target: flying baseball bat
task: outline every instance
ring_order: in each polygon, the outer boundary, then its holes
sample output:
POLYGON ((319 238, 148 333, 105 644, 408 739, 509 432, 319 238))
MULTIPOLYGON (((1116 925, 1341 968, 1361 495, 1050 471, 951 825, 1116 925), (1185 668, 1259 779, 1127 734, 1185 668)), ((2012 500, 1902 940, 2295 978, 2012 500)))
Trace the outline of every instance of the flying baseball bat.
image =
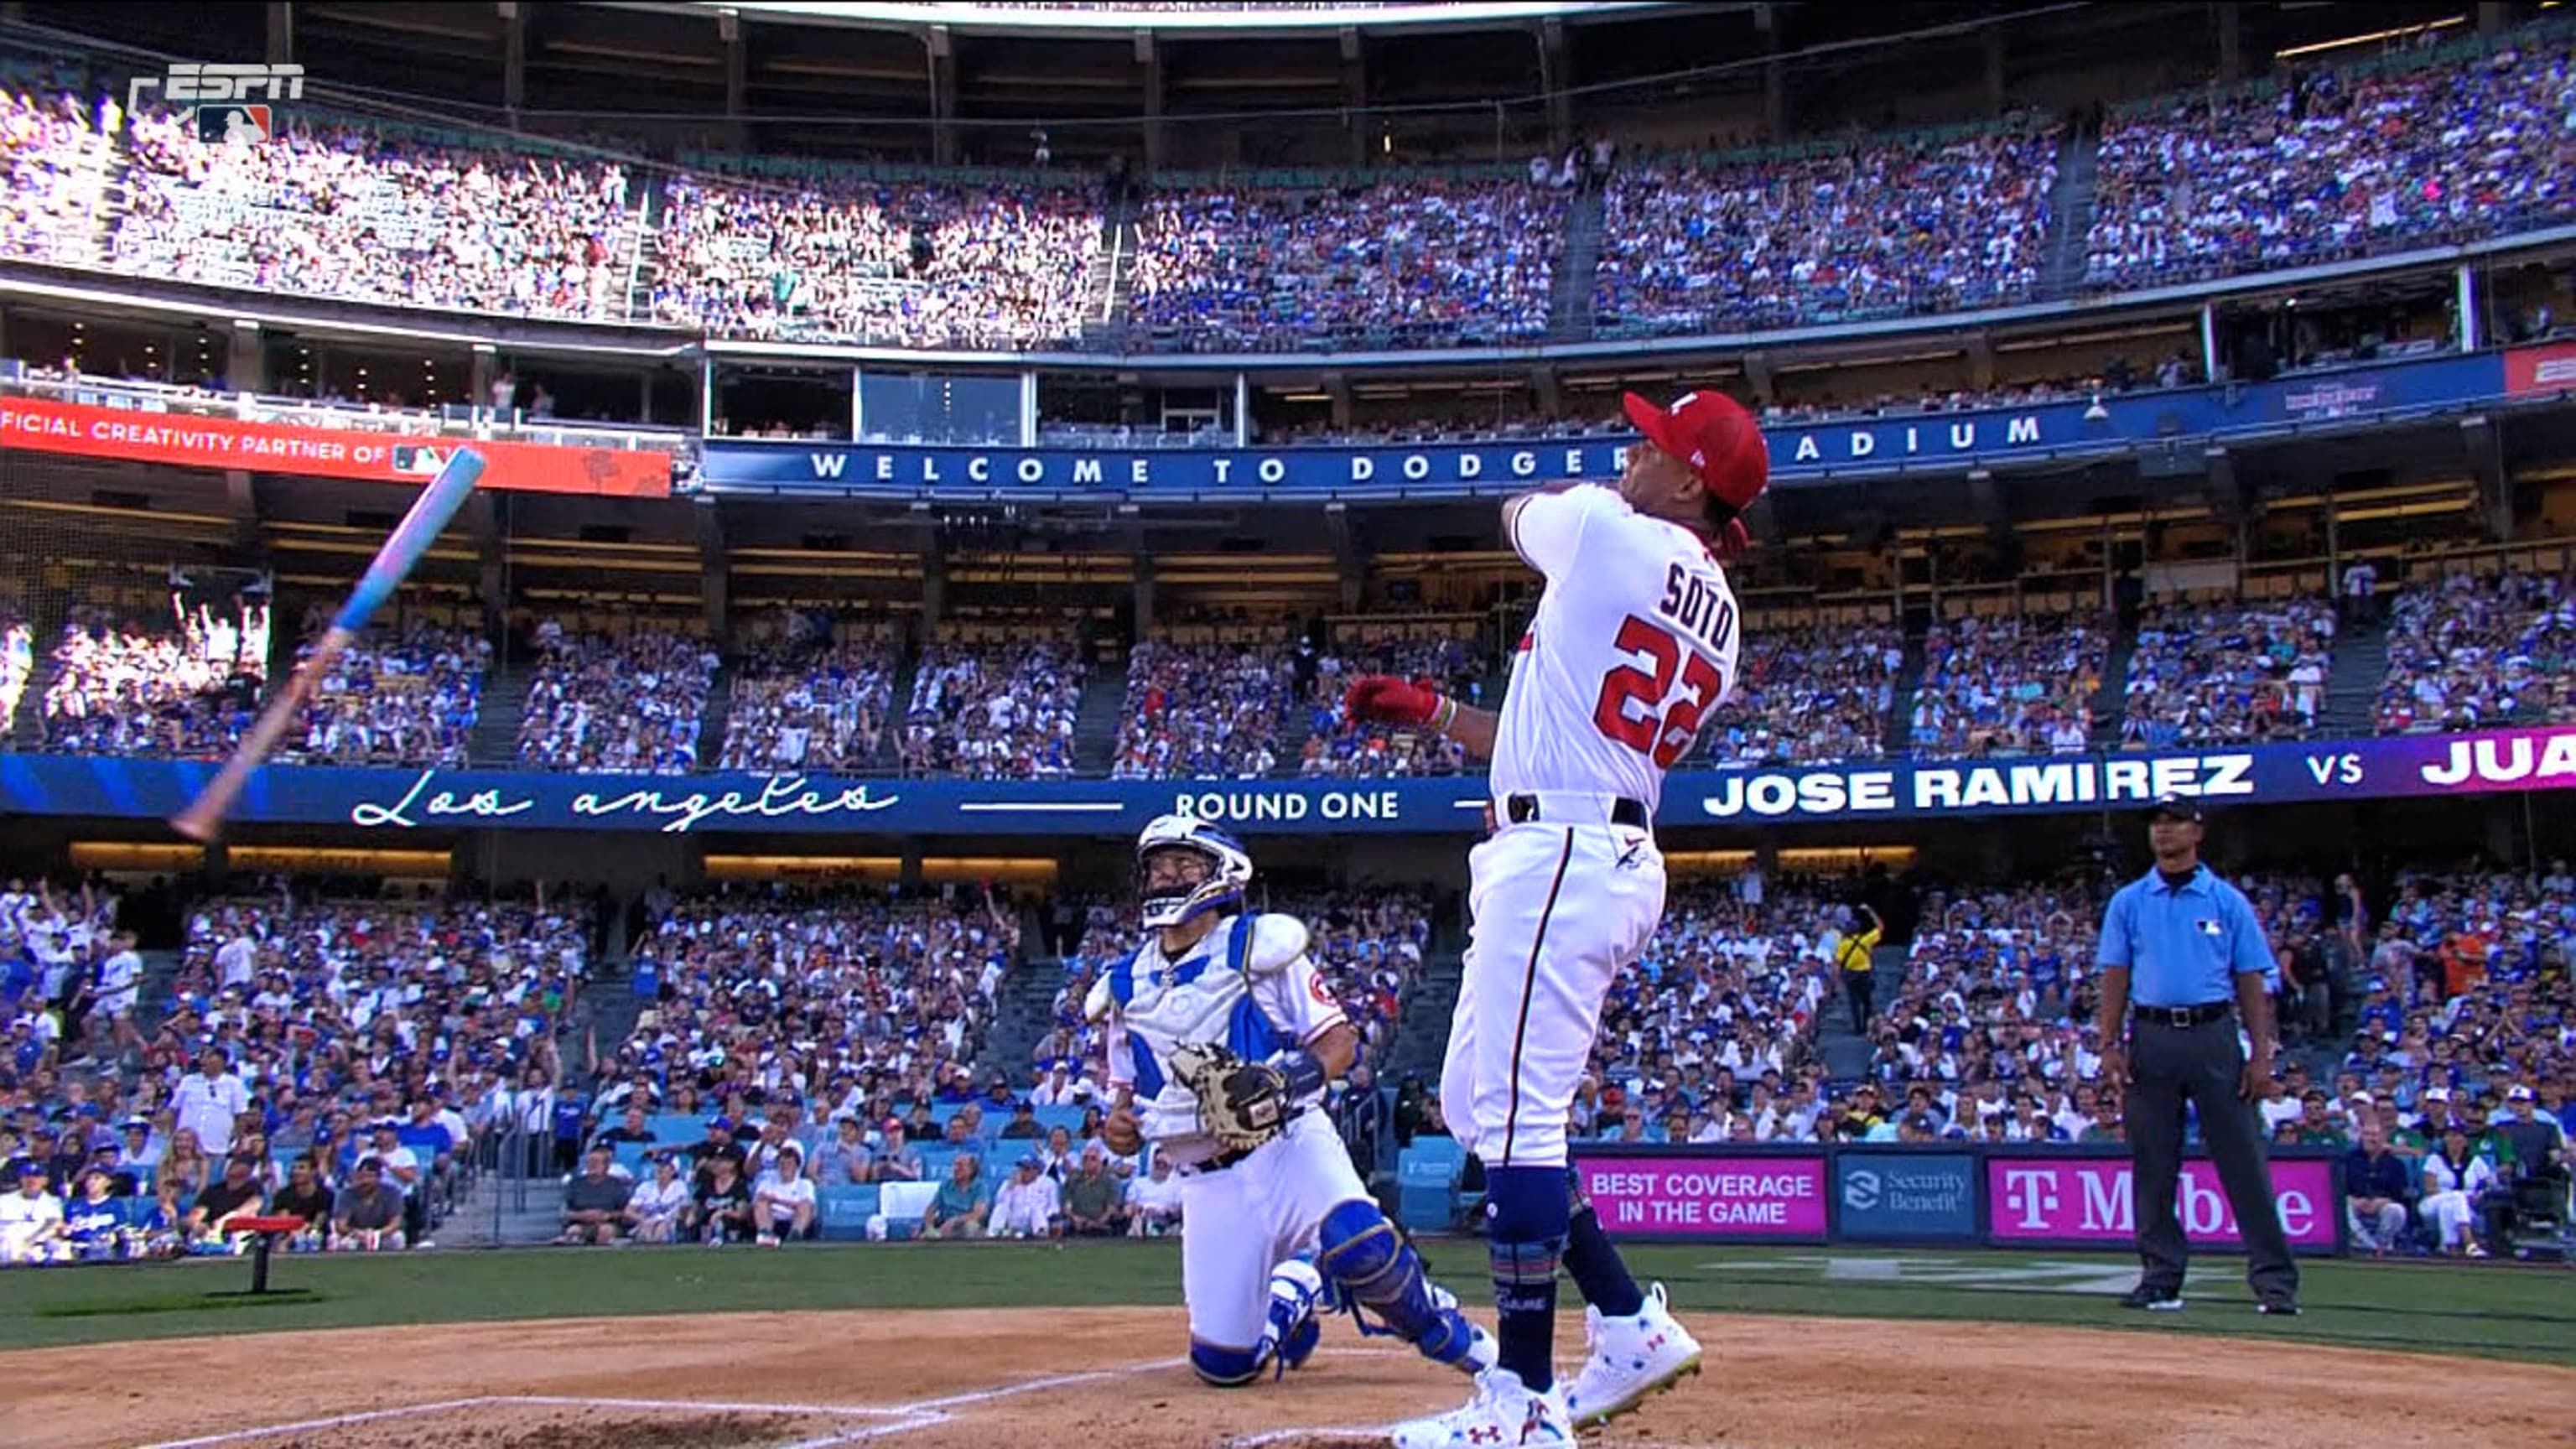
POLYGON ((480 454, 462 447, 451 456, 372 559, 366 571, 319 642, 251 727, 227 762, 190 805, 168 822, 179 834, 201 842, 211 841, 249 778, 291 726, 323 677, 425 554, 480 479, 486 464, 480 454))

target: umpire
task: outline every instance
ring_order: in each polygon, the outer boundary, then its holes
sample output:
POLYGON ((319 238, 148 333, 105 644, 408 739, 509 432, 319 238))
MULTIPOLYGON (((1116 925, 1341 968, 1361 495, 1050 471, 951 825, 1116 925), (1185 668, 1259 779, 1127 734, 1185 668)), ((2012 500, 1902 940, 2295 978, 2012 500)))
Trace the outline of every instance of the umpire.
POLYGON ((2116 892, 2103 917, 2098 952, 2102 988, 2097 1020, 2105 1088, 2126 1084, 2127 1140, 2131 1147, 2133 1212, 2143 1269, 2139 1284, 2120 1301, 2125 1307, 2180 1311, 2189 1244, 2177 1214, 2186 1098, 2196 1107, 2203 1143, 2218 1172, 2249 1255, 2248 1279, 2263 1314, 2296 1314, 2298 1276, 2275 1207, 2259 1120, 2252 1103, 2271 1074, 2275 1039, 2266 980, 2276 964, 2250 902, 2198 860, 2205 827, 2199 801, 2169 794, 2150 808, 2147 831, 2155 868, 2116 892), (2253 1048, 2249 1059, 2239 1046, 2239 1020, 2253 1048))

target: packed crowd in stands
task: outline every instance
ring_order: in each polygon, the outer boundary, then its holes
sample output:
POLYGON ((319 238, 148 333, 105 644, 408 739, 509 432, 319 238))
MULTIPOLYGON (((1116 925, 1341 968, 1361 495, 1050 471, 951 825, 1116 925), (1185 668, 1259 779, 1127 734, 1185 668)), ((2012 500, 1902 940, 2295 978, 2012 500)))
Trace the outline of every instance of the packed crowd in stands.
POLYGON ((14 726, 19 705, 34 674, 34 631, 23 615, 14 609, 0 609, 0 732, 14 726))
POLYGON ((1926 633, 1924 676, 1913 707, 1910 753, 1935 757, 2010 754, 2079 753, 2087 747, 2092 729, 2092 709, 2107 663, 2114 623, 2106 616, 2031 614, 1959 618, 1935 625, 1926 633))
POLYGON ((1563 243, 1564 201, 1556 192, 1517 181, 1386 180, 1360 190, 1303 194, 1205 190, 1157 195, 1146 206, 1132 279, 1134 321, 1157 334, 1158 345, 1206 350, 1280 350, 1358 342, 1417 345, 1532 337, 1547 326, 1553 270, 1563 243))
MULTIPOLYGON (((351 645, 321 680, 303 714, 300 736, 290 734, 276 757, 298 763, 463 766, 478 716, 481 692, 492 654, 490 642, 470 630, 421 625, 389 638, 362 639, 351 645)), ((314 646, 308 641, 298 652, 298 667, 314 646)))
POLYGON ((1614 982, 1574 1110, 1571 1134, 1617 1141, 1682 1142, 1810 1140, 1816 1123, 1823 1067, 1813 1055, 1819 1022, 1830 992, 1832 965, 1843 935, 1854 927, 1851 911, 1812 891, 1773 888, 1757 869, 1730 883, 1676 888, 1668 898, 1661 925, 1636 968, 1614 982))
POLYGON ((2239 743, 2298 738, 2314 731, 2324 702, 2337 624, 2335 607, 2321 596, 2303 596, 2257 604, 2169 602, 2150 606, 2140 614, 2125 687, 2126 703, 2119 734, 2122 747, 2163 749, 2178 744, 2239 743))
POLYGON ((520 761, 539 768, 607 773, 678 773, 697 769, 699 735, 718 656, 705 640, 648 629, 620 637, 566 633, 557 620, 547 619, 534 632, 537 661, 526 695, 519 741, 520 761))
POLYGON ((2392 74, 2300 69, 2217 98, 2197 93, 2113 117, 2103 130, 2087 277, 2097 284, 2119 286, 2318 261, 2400 245, 2453 240, 2553 223, 2576 213, 2576 132, 2566 124, 2572 49, 2562 34, 2528 37, 2520 46, 2392 74))
POLYGON ((227 754, 255 709, 256 690, 268 674, 270 607, 262 600, 223 610, 173 597, 171 625, 157 628, 124 618, 109 609, 75 609, 53 651, 42 703, 46 747, 64 753, 206 757, 227 754))
POLYGON ((1279 732, 1301 696, 1298 664, 1262 647, 1233 644, 1181 644, 1146 639, 1131 652, 1124 712, 1111 777, 1121 779, 1258 779, 1270 775, 1279 764, 1279 732))
POLYGON ((634 241, 626 174, 614 165, 408 139, 372 128, 296 118, 268 139, 201 141, 192 110, 140 112, 131 118, 127 208, 114 233, 110 261, 123 273, 276 292, 320 294, 446 308, 589 319, 623 317, 634 241))
POLYGON ((0 990, 13 1021, 0 1075, 0 1153, 15 1188, 28 1178, 55 1204, 49 1226, 0 1247, 8 1261, 66 1261, 241 1251, 228 1220, 267 1213, 304 1219, 290 1247, 365 1250, 423 1247, 491 1141, 525 1130, 524 1141, 552 1143, 561 1075, 553 1035, 586 972, 593 931, 587 908, 539 901, 304 897, 286 891, 206 900, 193 910, 169 1004, 147 1035, 137 1007, 143 969, 132 934, 114 929, 116 902, 85 890, 78 904, 14 882, 0 898, 0 990))
POLYGON ((875 763, 891 706, 898 652, 889 640, 861 626, 851 626, 836 640, 828 625, 785 628, 776 638, 749 648, 733 680, 719 769, 781 772, 847 770, 875 763))
POLYGON ((0 95, 0 252, 11 257, 69 263, 94 263, 99 255, 104 196, 110 169, 111 140, 95 123, 95 114, 72 94, 17 77, 0 95))
POLYGON ((2057 170, 2058 132, 2048 124, 2021 121, 1943 140, 1868 140, 1829 156, 1710 162, 1662 161, 1626 165, 1610 180, 1594 295, 1597 319, 1605 331, 1664 332, 1789 326, 1851 318, 1961 309, 2023 300, 2037 283, 2057 170))
POLYGON ((798 186, 681 176, 668 185, 655 306, 659 318, 702 325, 714 334, 770 339, 863 341, 925 347, 1016 348, 1074 338, 1082 330, 1087 277, 1100 246, 1101 206, 1090 195, 1064 189, 953 186, 849 179, 798 186))
POLYGON ((1074 724, 1090 667, 1081 650, 1068 639, 1036 639, 1014 644, 945 642, 925 648, 916 676, 897 749, 907 774, 954 775, 977 779, 1069 778, 1074 768, 1074 724))
POLYGON ((1472 705, 1482 703, 1488 661, 1472 640, 1445 634, 1438 637, 1386 638, 1341 644, 1313 659, 1304 705, 1308 734, 1297 761, 1297 773, 1308 778, 1369 778, 1453 774, 1469 768, 1466 753, 1456 741, 1430 732, 1350 722, 1339 709, 1347 680, 1360 674, 1388 674, 1407 679, 1434 681, 1442 692, 1472 705))
POLYGON ((2390 606, 2386 672, 2376 700, 2376 728, 2383 733, 2487 728, 2514 722, 2567 722, 2576 719, 2576 587, 2567 576, 2508 572, 2489 580, 2458 570, 2404 589, 2390 606))
POLYGON ((1739 682, 1726 702, 1707 716, 1703 739, 1710 759, 1723 763, 1813 764, 1879 758, 1884 752, 1884 733, 1904 655, 1903 633, 1893 625, 1837 623, 1749 629, 1738 664, 1739 682))

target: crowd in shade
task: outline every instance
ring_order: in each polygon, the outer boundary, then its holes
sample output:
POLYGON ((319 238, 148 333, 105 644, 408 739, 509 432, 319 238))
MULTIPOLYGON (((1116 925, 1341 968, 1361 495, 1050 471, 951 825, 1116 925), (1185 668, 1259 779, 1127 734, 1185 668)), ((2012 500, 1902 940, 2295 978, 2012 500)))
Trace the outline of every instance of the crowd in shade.
POLYGON ((1123 716, 1111 776, 1120 779, 1258 779, 1270 775, 1279 764, 1279 733, 1300 695, 1297 665, 1268 648, 1241 644, 1182 644, 1147 639, 1131 652, 1123 716))
POLYGON ((1068 639, 1035 638, 1015 643, 938 643, 923 651, 897 747, 906 773, 985 779, 1065 778, 1074 773, 1075 719, 1091 667, 1080 648, 1068 639))
POLYGON ((1854 926, 1851 910, 1810 889, 1774 889, 1757 869, 1731 882, 1676 888, 1666 903, 1663 921, 1636 968, 1614 981, 1573 1112, 1571 1135, 1614 1141, 1661 1143, 1812 1140, 1821 1120, 1823 1067, 1814 1050, 1840 941, 1854 926))
POLYGON ((846 626, 837 639, 828 625, 791 627, 749 647, 733 678, 719 769, 779 772, 848 770, 876 762, 891 705, 899 651, 891 641, 859 626, 846 626))
POLYGON ((621 636, 567 633, 556 620, 546 619, 535 630, 536 665, 530 676, 519 737, 519 759, 531 767, 604 773, 679 773, 697 769, 699 733, 719 655, 705 640, 646 628, 621 636))
POLYGON ((1933 757, 2082 752, 2090 740, 2093 704, 2106 668, 2114 624, 2107 615, 2031 613, 1960 618, 1936 624, 1926 632, 1924 673, 1913 708, 1910 753, 1933 757))
POLYGON ((79 98, 62 90, 20 78, 0 93, 0 252, 19 259, 90 264, 99 257, 105 194, 111 169, 112 139, 95 124, 96 116, 79 98))
MULTIPOLYGON (((295 732, 282 743, 276 757, 289 763, 464 766, 492 653, 490 642, 471 630, 419 625, 390 636, 353 642, 320 680, 295 732)), ((310 639, 298 651, 298 668, 314 647, 310 639)))
POLYGON ((625 172, 616 165, 436 142, 367 127, 300 118, 283 122, 272 139, 201 140, 193 112, 144 111, 130 118, 127 208, 112 237, 110 260, 120 273, 259 290, 576 319, 621 318, 636 239, 625 172))
POLYGON ((489 1141, 525 1129, 533 1141, 552 1142, 561 1070, 553 1035, 586 972, 594 937, 587 908, 539 899, 328 899, 284 892, 207 899, 192 910, 168 1009, 148 1024, 136 1009, 141 969, 132 934, 112 929, 116 903, 86 892, 78 906, 14 883, 0 898, 0 987, 14 1020, 0 1066, 0 1158, 41 1164, 46 1190, 65 1210, 50 1244, 16 1245, 18 1262, 240 1251, 229 1220, 266 1213, 304 1218, 291 1247, 422 1248, 489 1141))
POLYGON ((1880 758, 1884 752, 1884 734, 1904 656, 1903 632, 1889 624, 1835 623, 1749 629, 1738 663, 1739 679, 1731 696, 1707 717, 1703 739, 1709 759, 1720 763, 1815 764, 1880 758))
POLYGON ((2287 265, 2549 224, 2576 214, 2576 129, 2567 124, 2567 97, 2576 85, 2564 31, 2496 51, 2388 73, 2294 69, 2223 95, 2191 94, 2113 117, 2103 130, 2087 277, 2099 285, 2120 286, 2287 265))
POLYGON ((1597 322, 1606 330, 1651 333, 1793 326, 1849 318, 1955 310, 2026 300, 2038 280, 2056 173, 2060 133, 2050 124, 2025 119, 1945 138, 1871 138, 1826 155, 1627 163, 1610 180, 1594 295, 1597 322))
POLYGON ((654 306, 660 319, 701 325, 714 334, 765 339, 857 341, 923 347, 1017 348, 1074 338, 1083 329, 1087 277, 1100 248, 1101 210, 1095 197, 1071 189, 883 182, 853 178, 796 184, 681 176, 668 183, 654 306))
POLYGON ((256 693, 267 672, 270 609, 264 601, 227 611, 173 599, 171 624, 154 627, 102 609, 75 609, 52 653, 41 705, 45 746, 61 753, 206 757, 227 754, 255 711, 256 693))
POLYGON ((1310 778, 1369 778, 1454 774, 1470 766, 1459 743, 1433 732, 1348 721, 1339 707, 1348 681, 1361 674, 1382 674, 1434 683, 1441 692, 1471 705, 1482 701, 1488 660, 1472 639, 1443 635, 1434 637, 1395 637, 1344 643, 1300 663, 1300 672, 1309 676, 1303 708, 1309 730, 1297 762, 1297 773, 1310 778))
POLYGON ((989 889, 961 888, 941 897, 897 897, 884 888, 804 889, 764 884, 665 901, 632 949, 640 984, 654 993, 627 1040, 606 1046, 599 1107, 604 1115, 632 1104, 689 1116, 732 1115, 738 1126, 776 1106, 811 1108, 816 1119, 877 1104, 868 1120, 883 1117, 886 1096, 927 1101, 976 1058, 991 1022, 995 989, 1018 961, 1020 928, 1015 908, 989 889))
POLYGON ((2383 733, 2484 728, 2519 722, 2576 721, 2576 587, 2566 575, 2511 571, 2485 579, 2461 569, 2408 587, 2390 605, 2386 671, 2376 701, 2376 728, 2383 733))
POLYGON ((2299 738, 2314 732, 2324 703, 2337 626, 2337 611, 2323 596, 2302 596, 2261 603, 2159 603, 2141 610, 2127 676, 2120 740, 2124 747, 2161 749, 2181 744, 2244 743, 2299 738))
POLYGON ((1164 346, 1230 350, 1282 350, 1353 344, 1420 345, 1533 337, 1547 326, 1553 270, 1563 243, 1565 199, 1555 191, 1514 180, 1388 180, 1340 191, 1198 190, 1158 194, 1145 206, 1132 279, 1133 320, 1164 346))

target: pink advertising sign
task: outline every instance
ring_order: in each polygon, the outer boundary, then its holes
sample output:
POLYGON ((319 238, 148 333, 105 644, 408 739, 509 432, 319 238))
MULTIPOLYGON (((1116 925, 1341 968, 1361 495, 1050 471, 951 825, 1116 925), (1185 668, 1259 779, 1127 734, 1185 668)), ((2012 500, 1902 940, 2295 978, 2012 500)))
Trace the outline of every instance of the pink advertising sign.
POLYGON ((1824 1157, 1710 1153, 1685 1157, 1585 1155, 1576 1161, 1585 1192, 1609 1232, 1627 1238, 1732 1238, 1772 1240, 1823 1239, 1827 1231, 1827 1175, 1824 1157))
MULTIPOLYGON (((2131 1166, 2127 1159, 1996 1155, 1986 1157, 1989 1242, 2128 1244, 2134 1242, 2131 1166)), ((2269 1165, 2276 1207, 2292 1250, 2334 1252, 2338 1246, 2340 1209, 2334 1186, 2333 1161, 2323 1158, 2274 1158, 2269 1165)), ((2198 1244, 2240 1244, 2236 1220, 2212 1162, 2190 1158, 2184 1164, 2177 1206, 2187 1236, 2198 1244)))

